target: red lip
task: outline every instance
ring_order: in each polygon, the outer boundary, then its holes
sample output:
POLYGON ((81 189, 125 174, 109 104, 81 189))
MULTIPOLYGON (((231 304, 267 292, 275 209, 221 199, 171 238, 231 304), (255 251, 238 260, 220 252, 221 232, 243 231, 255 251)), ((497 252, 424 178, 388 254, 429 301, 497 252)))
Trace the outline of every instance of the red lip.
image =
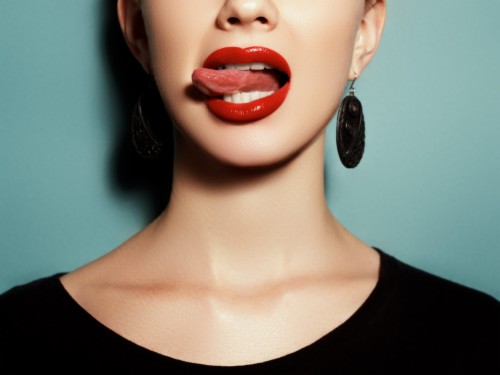
POLYGON ((223 120, 233 122, 248 122, 257 121, 266 117, 273 113, 282 105, 286 98, 290 87, 291 71, 286 59, 276 52, 267 48, 255 46, 242 49, 237 47, 228 47, 217 50, 210 55, 204 63, 203 68, 215 69, 221 65, 230 64, 240 64, 260 62, 270 65, 288 75, 289 79, 285 85, 271 95, 248 103, 237 104, 225 102, 224 100, 217 98, 209 98, 207 101, 207 106, 212 113, 223 120))

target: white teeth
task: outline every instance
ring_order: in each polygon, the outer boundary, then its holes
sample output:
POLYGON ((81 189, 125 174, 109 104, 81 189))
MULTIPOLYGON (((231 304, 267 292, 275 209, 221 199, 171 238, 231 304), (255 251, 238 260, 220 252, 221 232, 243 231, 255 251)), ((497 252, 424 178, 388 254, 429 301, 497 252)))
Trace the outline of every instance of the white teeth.
POLYGON ((254 70, 259 70, 270 69, 268 70, 274 69, 274 67, 270 65, 263 63, 253 63, 255 64, 251 64, 251 69, 254 70))
POLYGON ((248 93, 250 98, 249 97, 250 101, 252 101, 256 100, 260 98, 260 92, 256 91, 253 91, 248 93))
POLYGON ((250 64, 228 64, 222 67, 216 68, 219 69, 223 69, 242 70, 246 71, 251 70, 259 70, 270 69, 274 69, 273 67, 267 64, 261 63, 252 63, 250 64))
POLYGON ((250 65, 248 64, 228 64, 226 65, 225 65, 224 69, 233 70, 250 70, 250 65))
POLYGON ((250 92, 238 92, 233 94, 225 95, 224 96, 224 101, 226 102, 238 104, 248 103, 252 101, 257 100, 271 95, 275 92, 273 91, 262 92, 258 91, 254 91, 250 92))
POLYGON ((251 101, 252 101, 251 96, 252 95, 248 92, 242 92, 241 95, 241 102, 243 103, 247 103, 251 101))

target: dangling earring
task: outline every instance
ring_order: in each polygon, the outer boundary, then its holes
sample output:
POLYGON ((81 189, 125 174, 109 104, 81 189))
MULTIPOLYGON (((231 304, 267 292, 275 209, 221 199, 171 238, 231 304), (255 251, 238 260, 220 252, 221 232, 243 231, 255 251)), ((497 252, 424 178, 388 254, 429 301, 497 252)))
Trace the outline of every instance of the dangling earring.
POLYGON ((156 159, 162 154, 162 143, 157 139, 152 130, 151 107, 156 88, 153 79, 151 78, 144 92, 139 96, 132 113, 132 140, 135 148, 139 155, 148 159, 156 159))
POLYGON ((361 102, 356 98, 355 93, 354 84, 357 78, 355 73, 355 77, 351 84, 349 91, 349 95, 344 98, 340 105, 337 119, 336 138, 338 153, 342 164, 347 168, 355 168, 361 160, 363 155, 365 144, 365 122, 361 102))

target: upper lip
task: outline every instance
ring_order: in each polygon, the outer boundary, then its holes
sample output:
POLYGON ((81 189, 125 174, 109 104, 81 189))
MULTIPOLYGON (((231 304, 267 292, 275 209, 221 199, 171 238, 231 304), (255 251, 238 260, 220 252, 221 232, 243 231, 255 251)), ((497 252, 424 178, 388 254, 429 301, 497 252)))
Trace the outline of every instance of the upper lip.
POLYGON ((266 47, 256 46, 244 48, 234 47, 227 47, 216 50, 208 56, 203 65, 204 68, 215 69, 227 64, 238 64, 261 63, 267 64, 291 77, 291 70, 285 58, 275 51, 266 47))

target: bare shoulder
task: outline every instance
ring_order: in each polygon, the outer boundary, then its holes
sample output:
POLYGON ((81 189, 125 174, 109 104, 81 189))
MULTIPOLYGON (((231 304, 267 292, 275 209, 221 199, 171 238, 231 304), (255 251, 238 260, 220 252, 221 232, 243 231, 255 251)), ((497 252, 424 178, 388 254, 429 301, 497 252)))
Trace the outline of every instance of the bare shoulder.
MULTIPOLYGON (((129 294, 137 290, 138 281, 141 265, 140 258, 135 250, 142 240, 140 234, 133 237, 117 248, 103 256, 67 274, 60 278, 61 283, 68 293, 80 306, 97 319, 105 324, 116 315, 116 309, 119 301, 133 301, 137 298, 130 298, 129 294)), ((142 294, 135 292, 137 297, 142 294)))

